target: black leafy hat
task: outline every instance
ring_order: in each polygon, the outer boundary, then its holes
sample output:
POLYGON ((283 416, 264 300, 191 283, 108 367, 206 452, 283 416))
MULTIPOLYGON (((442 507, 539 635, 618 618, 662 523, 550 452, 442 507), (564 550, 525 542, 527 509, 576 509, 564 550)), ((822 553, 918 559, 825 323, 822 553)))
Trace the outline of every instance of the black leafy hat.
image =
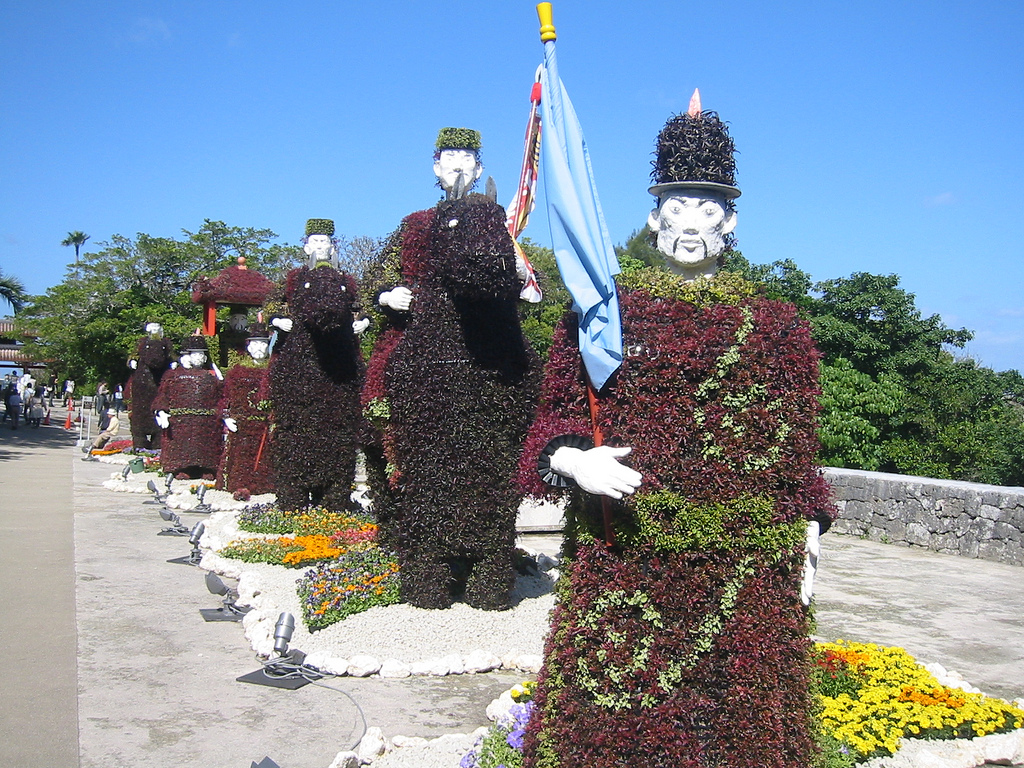
POLYGON ((719 119, 717 112, 701 110, 699 91, 695 90, 687 113, 671 116, 658 136, 651 177, 655 183, 648 190, 657 196, 674 189, 699 188, 714 189, 728 199, 738 198, 741 194, 735 183, 734 143, 728 132, 727 125, 719 119))
POLYGON ((205 337, 201 335, 191 335, 184 340, 181 347, 183 353, 195 351, 209 352, 209 348, 208 343, 205 337))

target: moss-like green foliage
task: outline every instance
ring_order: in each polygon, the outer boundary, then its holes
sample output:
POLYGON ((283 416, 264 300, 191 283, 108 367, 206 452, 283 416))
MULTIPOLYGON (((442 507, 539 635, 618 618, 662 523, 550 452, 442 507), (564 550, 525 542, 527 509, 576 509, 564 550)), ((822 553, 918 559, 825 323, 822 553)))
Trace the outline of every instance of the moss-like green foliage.
POLYGON ((480 152, 482 144, 480 132, 473 129, 454 127, 446 127, 439 130, 435 145, 436 151, 442 151, 448 149, 456 149, 480 152))
POLYGON ((307 220, 305 228, 305 236, 316 235, 322 235, 333 236, 335 232, 335 222, 330 219, 311 218, 307 220))
POLYGON ((617 280, 619 286, 635 289, 642 289, 654 295, 686 302, 703 308, 716 304, 738 304, 759 294, 759 288, 737 273, 731 272, 720 272, 710 279, 701 276, 694 280, 688 281, 679 276, 658 268, 647 267, 630 262, 631 268, 624 270, 617 280))

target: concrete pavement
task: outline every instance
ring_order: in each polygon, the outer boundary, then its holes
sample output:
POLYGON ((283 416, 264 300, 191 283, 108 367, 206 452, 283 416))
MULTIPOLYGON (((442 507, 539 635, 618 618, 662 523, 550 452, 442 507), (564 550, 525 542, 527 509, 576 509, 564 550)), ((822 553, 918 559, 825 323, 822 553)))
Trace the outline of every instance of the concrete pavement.
MULTIPOLYGON (((0 765, 24 768, 174 766, 244 768, 268 755, 284 768, 326 768, 337 753, 360 735, 363 717, 389 735, 430 736, 469 731, 486 722, 482 710, 491 699, 521 678, 518 673, 395 680, 339 678, 327 682, 334 690, 308 686, 293 693, 237 683, 235 677, 258 667, 237 624, 202 622, 197 609, 218 606, 218 599, 206 591, 201 570, 165 562, 188 552, 186 539, 155 535, 165 525, 143 496, 109 492, 100 485, 118 467, 82 461, 71 436, 56 428, 9 433, 0 425, 0 636, 9 657, 0 699, 0 765)), ((826 535, 817 588, 818 636, 902 645, 920 659, 953 668, 985 692, 1008 698, 1024 696, 1024 569, 837 536, 826 535)), ((530 546, 547 551, 557 546, 557 537, 534 537, 530 546)), ((203 516, 184 513, 181 518, 189 526, 203 516)))

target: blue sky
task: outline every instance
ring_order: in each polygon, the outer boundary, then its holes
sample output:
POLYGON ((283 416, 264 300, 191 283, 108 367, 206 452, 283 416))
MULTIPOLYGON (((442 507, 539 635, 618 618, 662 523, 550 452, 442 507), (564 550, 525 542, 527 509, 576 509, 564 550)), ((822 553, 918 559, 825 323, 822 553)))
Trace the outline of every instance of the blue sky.
MULTIPOLYGON (((296 243, 308 217, 334 217, 339 234, 383 236, 407 213, 434 203, 431 150, 438 127, 471 126, 483 132, 485 173, 494 176, 502 203, 511 197, 520 164, 530 85, 542 55, 534 3, 528 0, 422 2, 115 0, 92 2, 8 0, 0 6, 0 267, 36 294, 61 281, 74 252, 59 243, 73 229, 91 235, 86 251, 115 234, 176 237, 210 217, 237 226, 265 227, 296 243)), ((621 243, 646 220, 651 153, 657 133, 670 115, 685 110, 694 87, 701 88, 704 105, 729 122, 738 148, 739 248, 757 264, 789 257, 818 280, 859 272, 898 273, 923 312, 976 331, 967 353, 995 369, 1024 368, 1024 181, 1024 3, 1006 2, 747 2, 692 4, 664 1, 554 0, 560 71, 585 131, 612 240, 621 243)), ((550 242, 545 218, 538 211, 525 234, 542 244, 550 242)))

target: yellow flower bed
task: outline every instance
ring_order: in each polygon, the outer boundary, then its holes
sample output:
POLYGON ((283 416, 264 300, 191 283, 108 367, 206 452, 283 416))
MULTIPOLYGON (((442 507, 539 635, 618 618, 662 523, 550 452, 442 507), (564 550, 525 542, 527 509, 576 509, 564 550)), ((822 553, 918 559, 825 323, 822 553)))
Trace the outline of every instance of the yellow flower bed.
POLYGON ((828 651, 844 660, 861 683, 856 695, 821 696, 821 718, 825 731, 864 758, 895 753, 902 737, 937 738, 975 737, 1024 727, 1024 710, 998 699, 943 686, 902 648, 839 641, 817 645, 820 651, 828 651))

